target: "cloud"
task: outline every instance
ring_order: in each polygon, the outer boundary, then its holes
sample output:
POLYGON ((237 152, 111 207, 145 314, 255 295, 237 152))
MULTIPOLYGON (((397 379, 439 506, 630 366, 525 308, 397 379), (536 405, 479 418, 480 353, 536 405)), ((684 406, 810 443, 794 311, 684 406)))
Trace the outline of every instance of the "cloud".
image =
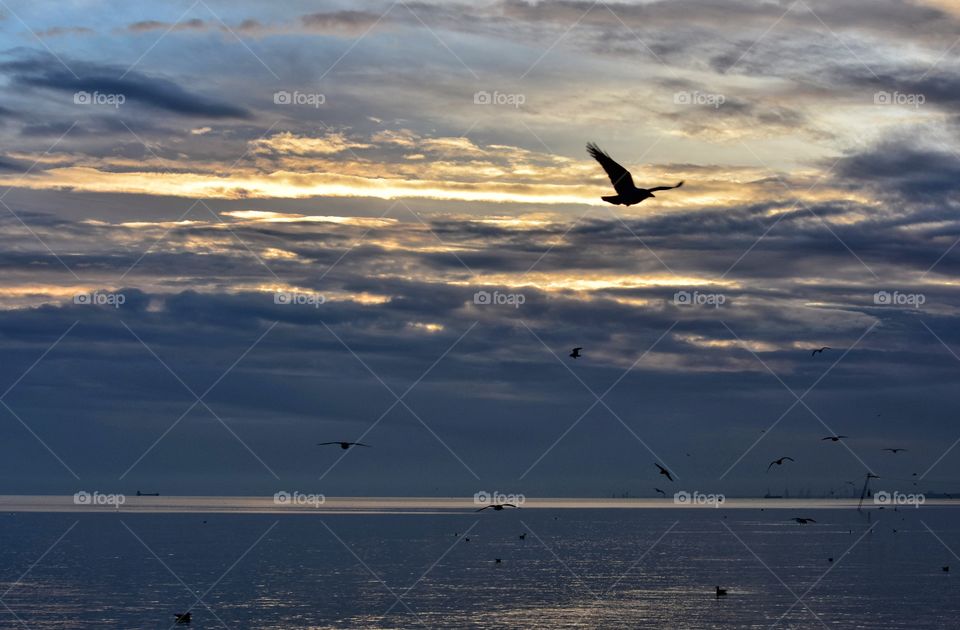
POLYGON ((170 79, 150 76, 136 71, 126 72, 120 68, 84 62, 73 62, 68 69, 52 56, 38 54, 0 63, 0 71, 9 75, 13 84, 23 87, 49 89, 71 94, 81 91, 124 95, 128 103, 145 105, 181 115, 215 118, 250 118, 250 113, 242 107, 211 99, 189 92, 170 79))
POLYGON ((347 37, 355 37, 371 28, 381 19, 380 15, 365 11, 343 10, 330 12, 318 12, 304 15, 300 17, 300 23, 310 31, 325 34, 347 37))

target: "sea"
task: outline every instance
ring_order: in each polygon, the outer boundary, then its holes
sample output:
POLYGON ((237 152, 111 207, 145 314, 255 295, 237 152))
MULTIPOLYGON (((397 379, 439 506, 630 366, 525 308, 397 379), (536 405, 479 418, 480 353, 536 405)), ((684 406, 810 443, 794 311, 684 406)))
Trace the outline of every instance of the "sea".
POLYGON ((960 628, 960 504, 950 500, 881 506, 846 500, 729 499, 722 503, 678 505, 675 499, 528 499, 515 508, 481 510, 476 498, 334 498, 315 495, 256 497, 155 497, 89 496, 0 496, 0 628, 232 628, 281 629, 362 628, 860 628, 960 628), (190 625, 176 623, 175 614, 190 613, 190 625))

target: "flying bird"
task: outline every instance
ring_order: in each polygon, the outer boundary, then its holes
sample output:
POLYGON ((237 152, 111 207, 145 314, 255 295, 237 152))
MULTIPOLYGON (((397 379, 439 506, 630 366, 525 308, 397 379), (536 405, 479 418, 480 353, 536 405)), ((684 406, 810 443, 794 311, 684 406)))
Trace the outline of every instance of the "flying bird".
POLYGON ((474 511, 477 512, 492 508, 493 510, 498 511, 502 511, 505 507, 509 507, 516 508, 517 506, 513 504, 506 503, 502 504, 492 504, 479 509, 474 511))
POLYGON ((831 348, 826 346, 824 346, 818 349, 814 349, 811 354, 811 356, 815 356, 816 354, 824 352, 825 350, 829 350, 833 348, 831 348))
POLYGON ((849 436, 841 435, 836 435, 834 436, 829 436, 822 438, 821 442, 822 441, 831 440, 829 441, 837 442, 842 439, 846 438, 849 436))
POLYGON ((659 474, 667 477, 670 481, 674 481, 674 480, 670 473, 667 469, 656 463, 655 462, 655 466, 660 470, 659 474))
POLYGON ((583 348, 581 347, 576 347, 574 348, 573 348, 569 356, 575 359, 580 357, 582 356, 580 352, 583 348))
POLYGON ((647 189, 639 188, 635 186, 629 171, 615 161, 595 144, 591 142, 586 145, 589 155, 599 162, 610 179, 617 194, 613 196, 602 196, 601 199, 614 205, 623 205, 628 206, 640 203, 646 199, 656 197, 652 192, 672 189, 681 187, 684 182, 680 182, 674 186, 664 186, 647 189))
POLYGON ((902 448, 883 448, 882 450, 891 452, 891 453, 895 454, 900 451, 905 451, 908 449, 902 448))
POLYGON ((795 460, 790 457, 786 456, 775 460, 770 463, 767 470, 768 472, 773 465, 783 465, 784 460, 788 460, 794 462, 795 460))
POLYGON ((815 519, 809 518, 794 517, 792 520, 802 525, 804 524, 811 523, 816 523, 815 519))
POLYGON ((665 497, 666 495, 665 491, 664 491, 661 489, 655 487, 654 490, 665 497))
POLYGON ((335 441, 331 442, 318 443, 317 445, 339 445, 341 449, 346 450, 354 446, 370 447, 371 446, 362 443, 356 442, 348 442, 335 441))

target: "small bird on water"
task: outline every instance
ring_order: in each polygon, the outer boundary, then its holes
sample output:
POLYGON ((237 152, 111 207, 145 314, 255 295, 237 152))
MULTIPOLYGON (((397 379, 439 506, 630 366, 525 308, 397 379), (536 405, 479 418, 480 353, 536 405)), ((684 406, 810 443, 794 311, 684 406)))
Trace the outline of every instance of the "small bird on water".
POLYGON ((188 613, 175 614, 175 624, 190 624, 192 615, 189 611, 188 613))
POLYGON ((716 597, 719 598, 722 596, 726 596, 727 594, 727 589, 722 589, 718 586, 716 586, 716 597))

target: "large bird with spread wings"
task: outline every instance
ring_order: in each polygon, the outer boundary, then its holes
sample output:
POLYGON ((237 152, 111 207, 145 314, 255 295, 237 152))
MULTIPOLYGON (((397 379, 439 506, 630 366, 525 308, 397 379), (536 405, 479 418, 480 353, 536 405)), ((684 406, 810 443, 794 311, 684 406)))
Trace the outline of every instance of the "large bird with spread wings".
POLYGON ((648 198, 656 197, 652 192, 672 189, 681 187, 684 182, 680 182, 674 186, 664 186, 645 189, 636 187, 629 171, 615 161, 595 144, 591 142, 586 145, 588 153, 599 162, 610 179, 617 194, 612 196, 602 196, 601 199, 611 204, 628 206, 637 204, 648 198))

